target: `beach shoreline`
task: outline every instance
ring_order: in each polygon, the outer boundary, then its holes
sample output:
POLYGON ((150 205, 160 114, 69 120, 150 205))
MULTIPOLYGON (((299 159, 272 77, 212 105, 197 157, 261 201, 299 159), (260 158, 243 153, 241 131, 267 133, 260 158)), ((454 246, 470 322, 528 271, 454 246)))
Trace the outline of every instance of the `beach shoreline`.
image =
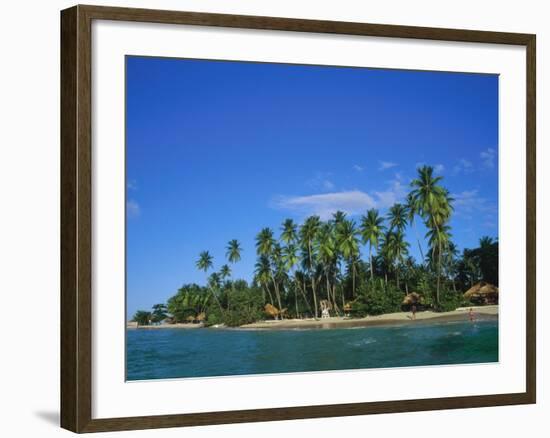
MULTIPOLYGON (((469 307, 447 312, 437 312, 429 311, 417 312, 416 319, 413 320, 410 312, 398 312, 360 318, 356 318, 334 317, 321 319, 291 320, 278 320, 257 322, 241 326, 240 329, 280 329, 337 328, 363 327, 389 325, 398 325, 433 322, 436 323, 462 321, 469 321, 469 307)), ((486 306, 472 307, 475 320, 498 319, 498 305, 486 306)))
MULTIPOLYGON (((300 329, 311 329, 320 328, 324 329, 362 327, 390 325, 398 325, 433 322, 434 323, 464 321, 469 321, 469 307, 466 307, 447 312, 441 312, 425 311, 416 313, 416 317, 413 321, 411 312, 398 312, 360 318, 336 317, 324 318, 316 320, 312 318, 304 319, 266 320, 244 325, 237 328, 244 330, 277 330, 300 329)), ((472 306, 475 320, 497 319, 499 314, 498 305, 472 306)), ((176 324, 166 324, 143 326, 127 326, 127 329, 144 329, 148 330, 165 329, 194 329, 203 328, 204 324, 178 323, 176 324)), ((221 327, 212 327, 213 329, 221 327)))

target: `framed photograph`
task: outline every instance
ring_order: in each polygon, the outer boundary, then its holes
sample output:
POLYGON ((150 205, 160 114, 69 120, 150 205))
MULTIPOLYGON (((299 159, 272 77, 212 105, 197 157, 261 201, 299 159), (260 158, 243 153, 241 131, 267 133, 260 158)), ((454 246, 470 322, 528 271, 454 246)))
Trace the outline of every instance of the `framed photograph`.
POLYGON ((536 403, 535 239, 535 35, 512 33, 88 6, 76 6, 61 12, 61 426, 77 433, 536 403))

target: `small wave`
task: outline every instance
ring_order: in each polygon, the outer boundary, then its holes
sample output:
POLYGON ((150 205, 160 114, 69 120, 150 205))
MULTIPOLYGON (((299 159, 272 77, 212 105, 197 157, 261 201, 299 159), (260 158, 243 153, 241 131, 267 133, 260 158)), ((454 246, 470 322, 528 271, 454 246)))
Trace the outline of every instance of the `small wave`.
POLYGON ((376 339, 371 338, 367 338, 362 340, 354 342, 351 342, 350 345, 358 347, 371 344, 377 342, 376 339))

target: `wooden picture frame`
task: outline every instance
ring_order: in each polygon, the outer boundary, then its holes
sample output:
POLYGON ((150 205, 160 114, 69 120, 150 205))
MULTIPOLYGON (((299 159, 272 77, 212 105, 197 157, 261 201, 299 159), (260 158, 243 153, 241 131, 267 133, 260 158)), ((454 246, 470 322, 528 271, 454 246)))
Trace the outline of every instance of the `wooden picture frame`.
POLYGON ((267 421, 447 409, 536 403, 536 249, 535 245, 536 195, 535 119, 536 97, 535 61, 536 35, 526 34, 433 28, 265 17, 88 6, 76 6, 61 12, 61 426, 75 433, 267 421), (185 414, 99 419, 92 419, 92 254, 92 185, 91 126, 92 106, 91 81, 92 58, 91 45, 91 25, 93 20, 107 20, 288 31, 447 41, 517 45, 526 47, 526 91, 527 204, 526 215, 527 225, 526 306, 526 391, 521 393, 343 404, 185 414))

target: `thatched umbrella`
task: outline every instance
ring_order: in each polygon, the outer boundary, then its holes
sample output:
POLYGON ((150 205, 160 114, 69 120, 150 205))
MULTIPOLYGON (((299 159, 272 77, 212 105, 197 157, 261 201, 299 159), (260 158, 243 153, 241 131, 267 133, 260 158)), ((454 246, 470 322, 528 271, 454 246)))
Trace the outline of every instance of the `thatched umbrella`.
POLYGON ((189 323, 193 323, 195 320, 195 316, 188 316, 186 319, 187 322, 189 323))
POLYGON ((266 314, 274 318, 276 320, 280 312, 279 311, 276 307, 269 303, 265 305, 264 310, 266 314))
POLYGON ((204 312, 199 313, 196 317, 195 320, 199 322, 203 322, 206 318, 206 316, 204 312))
POLYGON ((479 282, 464 293, 464 298, 476 303, 485 304, 497 304, 498 302, 499 288, 489 283, 483 282, 479 282))

